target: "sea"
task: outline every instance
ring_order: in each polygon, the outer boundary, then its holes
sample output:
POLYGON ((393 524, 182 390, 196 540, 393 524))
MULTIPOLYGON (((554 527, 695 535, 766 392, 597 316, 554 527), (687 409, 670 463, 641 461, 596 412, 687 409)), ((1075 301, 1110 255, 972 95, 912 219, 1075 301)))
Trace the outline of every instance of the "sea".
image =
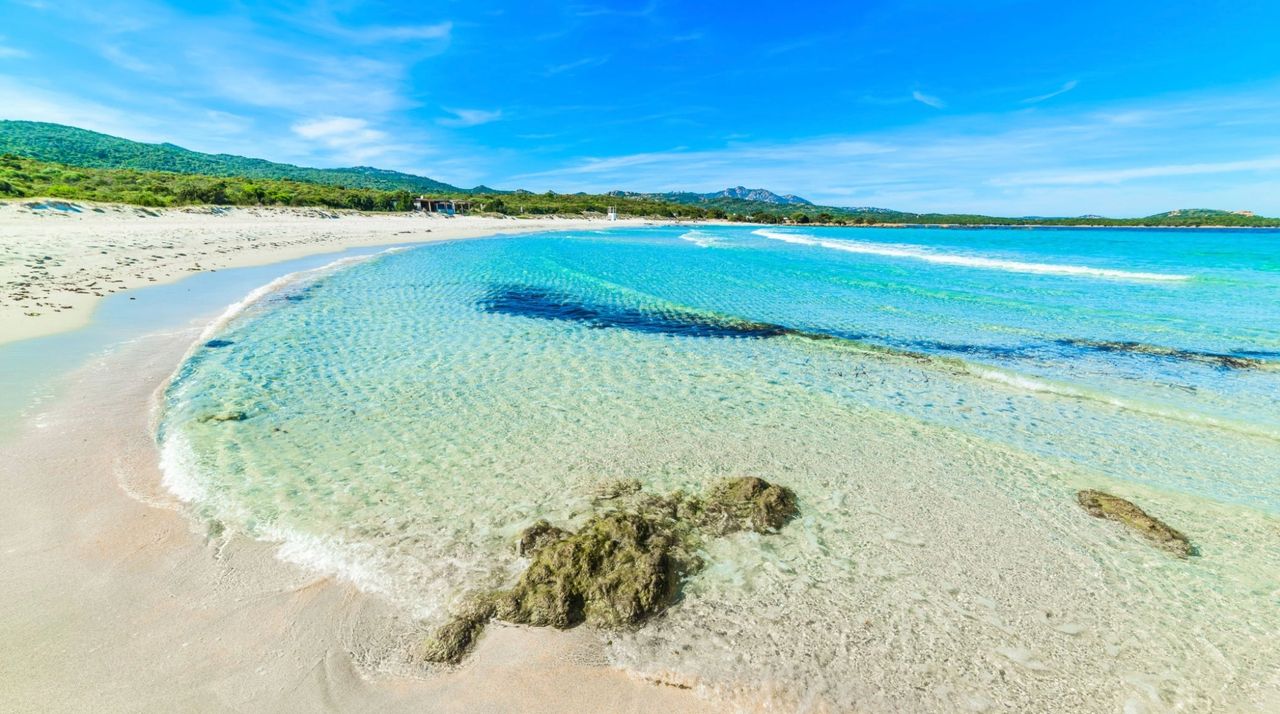
POLYGON ((640 675, 680 682, 706 695, 774 703, 779 710, 1052 711, 1262 711, 1280 700, 1280 232, 1262 230, 977 228, 862 228, 696 225, 585 230, 440 243, 359 256, 293 273, 244 296, 206 330, 164 391, 157 431, 167 485, 214 534, 240 533, 278 543, 281 558, 346 580, 399 604, 428 627, 442 623, 469 594, 510 585, 527 564, 512 548, 518 532, 541 518, 571 529, 605 507, 592 496, 608 480, 634 477, 649 491, 699 490, 723 476, 757 476, 795 490, 802 515, 775 534, 742 533, 706 542, 703 570, 687 580, 674 607, 635 631, 597 633, 609 663, 640 675), (1075 501, 1080 488, 1124 496, 1189 537, 1196 552, 1177 558, 1115 523, 1090 517, 1075 501))

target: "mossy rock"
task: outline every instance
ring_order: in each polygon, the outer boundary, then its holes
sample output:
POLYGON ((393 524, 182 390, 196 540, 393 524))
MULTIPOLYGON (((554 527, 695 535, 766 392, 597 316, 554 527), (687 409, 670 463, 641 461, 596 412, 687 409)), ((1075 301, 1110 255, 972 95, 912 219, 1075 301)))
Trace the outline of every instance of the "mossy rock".
POLYGON ((450 621, 436 630, 434 634, 422 644, 419 654, 427 662, 456 664, 468 653, 489 621, 493 618, 497 599, 493 594, 484 594, 470 598, 454 615, 450 621))
POLYGON ((697 563, 685 553, 689 545, 670 521, 658 516, 633 512, 615 511, 589 519, 579 531, 540 550, 513 589, 500 598, 497 617, 515 623, 566 628, 583 622, 603 628, 631 627, 668 606, 673 600, 682 575, 697 563))
POLYGON ((569 531, 553 526, 547 521, 543 519, 522 531, 516 543, 516 553, 522 557, 532 557, 547 546, 571 535, 569 531))
POLYGON ((676 603, 682 579, 702 568, 703 562, 695 555, 704 537, 748 530, 764 533, 774 532, 799 514, 794 492, 751 476, 717 481, 702 498, 678 491, 666 496, 640 495, 638 481, 613 482, 623 487, 608 490, 609 499, 626 499, 609 511, 589 518, 575 534, 541 520, 520 533, 516 552, 533 560, 512 589, 474 596, 422 646, 420 654, 427 662, 456 663, 468 652, 489 620, 495 618, 513 623, 566 628, 583 623, 605 629, 632 629, 676 603))
POLYGON ((799 514, 797 497, 791 490, 755 477, 738 477, 719 481, 710 488, 701 504, 701 527, 723 534, 744 530, 766 533, 777 531, 799 514))
POLYGON ((1096 490, 1080 490, 1077 495, 1078 502, 1089 514, 1095 517, 1115 521, 1124 525, 1158 546, 1184 558, 1196 553, 1195 548, 1185 535, 1156 518, 1148 514, 1142 509, 1128 500, 1096 490))
POLYGON ((628 479, 615 479, 602 482, 595 487, 593 496, 597 500, 614 500, 639 493, 642 489, 642 484, 638 479, 630 478, 628 479))
POLYGON ((216 423, 236 421, 242 421, 248 418, 247 412, 237 410, 233 411, 229 411, 205 414, 197 419, 203 423, 216 423))

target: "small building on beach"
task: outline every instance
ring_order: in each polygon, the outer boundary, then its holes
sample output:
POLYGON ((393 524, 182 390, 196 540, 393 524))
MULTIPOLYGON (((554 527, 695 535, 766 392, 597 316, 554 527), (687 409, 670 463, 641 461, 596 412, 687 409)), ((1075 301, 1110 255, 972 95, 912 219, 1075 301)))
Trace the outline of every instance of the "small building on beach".
POLYGON ((434 199, 425 196, 421 196, 413 200, 413 210, 444 214, 450 216, 459 213, 467 213, 473 205, 470 201, 462 201, 451 199, 434 199))

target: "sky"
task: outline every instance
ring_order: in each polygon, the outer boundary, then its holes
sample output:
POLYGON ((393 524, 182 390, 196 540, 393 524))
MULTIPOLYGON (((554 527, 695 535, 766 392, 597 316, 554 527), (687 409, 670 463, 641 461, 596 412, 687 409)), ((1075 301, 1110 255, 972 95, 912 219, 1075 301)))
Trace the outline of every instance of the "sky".
POLYGON ((739 184, 797 194, 826 205, 1011 215, 1146 215, 1175 208, 1206 207, 1280 215, 1280 5, 1276 0, 1078 0, 1072 3, 1005 0, 789 3, 652 0, 570 3, 467 0, 436 2, 163 2, 152 0, 0 0, 0 118, 60 122, 138 140, 319 167, 369 165, 421 174, 457 185, 545 191, 712 191, 739 184))

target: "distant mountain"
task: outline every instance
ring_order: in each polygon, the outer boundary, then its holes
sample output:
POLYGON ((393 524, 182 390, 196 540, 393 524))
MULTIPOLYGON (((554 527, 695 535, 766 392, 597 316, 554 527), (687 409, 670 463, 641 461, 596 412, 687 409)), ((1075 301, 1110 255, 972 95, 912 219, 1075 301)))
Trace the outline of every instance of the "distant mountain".
POLYGON ((471 192, 430 178, 388 170, 366 167, 327 169, 310 168, 226 154, 205 154, 170 144, 148 144, 72 127, 49 123, 22 121, 0 121, 0 152, 41 160, 88 168, 121 168, 256 179, 282 179, 353 188, 412 191, 416 193, 437 192, 471 192))
POLYGON ((1253 217, 1255 214, 1251 211, 1244 210, 1234 211, 1228 211, 1216 209, 1176 209, 1167 212, 1151 215, 1148 219, 1186 219, 1223 218, 1229 216, 1253 217))
POLYGON ((718 192, 709 194, 702 194, 706 198, 710 199, 719 198, 729 198, 780 205, 813 205, 810 201, 792 194, 780 195, 766 189, 748 189, 742 186, 738 186, 718 192))
POLYGON ((801 197, 792 194, 780 195, 766 189, 749 189, 742 186, 738 186, 711 193, 681 192, 647 193, 614 190, 607 195, 626 198, 640 198, 662 200, 691 205, 702 204, 731 203, 743 201, 768 204, 775 206, 814 206, 811 202, 801 197))

